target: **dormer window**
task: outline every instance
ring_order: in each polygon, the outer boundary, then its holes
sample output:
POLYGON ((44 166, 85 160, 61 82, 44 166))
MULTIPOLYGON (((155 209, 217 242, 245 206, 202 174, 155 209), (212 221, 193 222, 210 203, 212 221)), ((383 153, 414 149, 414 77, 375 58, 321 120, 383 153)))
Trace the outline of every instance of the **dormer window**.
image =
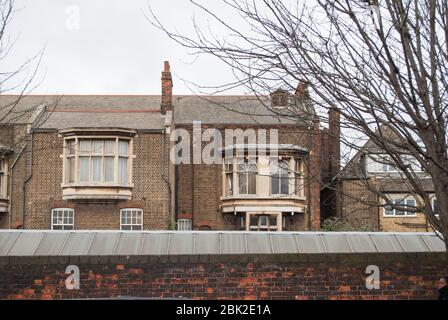
MULTIPOLYGON (((399 172, 395 164, 389 155, 383 154, 371 154, 367 156, 367 173, 395 173, 399 172)), ((406 154, 402 154, 401 158, 404 164, 408 166, 409 170, 416 172, 422 172, 422 168, 416 159, 410 155, 406 154)))
POLYGON ((277 90, 270 94, 271 99, 271 103, 272 107, 277 108, 283 108, 288 106, 289 104, 289 96, 290 96, 288 91, 280 89, 277 90))

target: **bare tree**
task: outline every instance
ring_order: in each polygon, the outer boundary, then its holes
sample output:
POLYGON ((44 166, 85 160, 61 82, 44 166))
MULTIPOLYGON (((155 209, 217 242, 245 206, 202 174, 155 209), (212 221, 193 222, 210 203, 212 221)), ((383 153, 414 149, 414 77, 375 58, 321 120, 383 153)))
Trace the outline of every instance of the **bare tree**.
MULTIPOLYGON (((415 208, 408 208, 424 213, 431 226, 442 234, 448 246, 448 159, 447 155, 448 21, 448 0, 381 0, 363 1, 341 0, 292 1, 274 0, 221 0, 236 14, 226 18, 207 5, 191 1, 210 21, 210 25, 204 25, 193 19, 193 34, 171 32, 148 5, 148 18, 151 23, 165 32, 169 37, 195 54, 203 53, 213 55, 231 67, 238 81, 214 89, 223 90, 240 84, 258 94, 280 86, 293 91, 292 83, 307 82, 311 90, 310 98, 319 111, 332 108, 340 108, 343 124, 343 141, 347 149, 362 152, 360 139, 368 139, 385 153, 382 161, 397 168, 417 201, 415 208), (423 168, 424 172, 431 177, 440 208, 439 219, 435 216, 430 197, 422 183, 421 174, 415 171, 414 161, 423 168), (225 30, 222 35, 212 30, 225 30)), ((287 117, 295 116, 288 112, 287 117)))
POLYGON ((16 122, 20 122, 23 117, 31 112, 31 108, 24 109, 18 107, 19 103, 23 97, 30 93, 38 84, 35 83, 37 73, 43 54, 43 50, 28 58, 24 62, 17 66, 10 66, 8 58, 13 52, 13 47, 17 40, 12 38, 8 30, 14 15, 17 11, 14 0, 0 0, 0 63, 2 70, 0 73, 0 94, 8 94, 14 91, 14 97, 2 100, 0 104, 0 124, 11 124, 16 122))

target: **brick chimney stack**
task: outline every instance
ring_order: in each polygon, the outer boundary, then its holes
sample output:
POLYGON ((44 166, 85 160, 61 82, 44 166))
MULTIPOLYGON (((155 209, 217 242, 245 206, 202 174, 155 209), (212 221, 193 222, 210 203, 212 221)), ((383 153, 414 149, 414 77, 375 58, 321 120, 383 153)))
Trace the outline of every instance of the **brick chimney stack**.
POLYGON ((166 111, 171 110, 173 109, 172 104, 172 89, 173 85, 169 62, 165 60, 164 65, 164 69, 162 72, 161 81, 162 87, 161 108, 161 113, 166 115, 166 111))
POLYGON ((310 98, 309 90, 308 86, 309 86, 308 82, 304 81, 300 81, 297 87, 295 92, 295 96, 303 100, 306 100, 310 98))

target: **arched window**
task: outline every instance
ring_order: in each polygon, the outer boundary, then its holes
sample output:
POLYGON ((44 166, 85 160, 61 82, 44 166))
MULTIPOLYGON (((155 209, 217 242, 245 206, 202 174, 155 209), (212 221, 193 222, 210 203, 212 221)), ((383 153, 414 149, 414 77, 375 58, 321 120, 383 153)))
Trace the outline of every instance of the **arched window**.
POLYGON ((256 194, 256 184, 257 166, 255 162, 251 160, 245 160, 238 163, 238 174, 239 194, 256 194))
POLYGON ((287 163, 283 161, 278 162, 274 162, 271 166, 271 194, 289 194, 289 167, 287 163))

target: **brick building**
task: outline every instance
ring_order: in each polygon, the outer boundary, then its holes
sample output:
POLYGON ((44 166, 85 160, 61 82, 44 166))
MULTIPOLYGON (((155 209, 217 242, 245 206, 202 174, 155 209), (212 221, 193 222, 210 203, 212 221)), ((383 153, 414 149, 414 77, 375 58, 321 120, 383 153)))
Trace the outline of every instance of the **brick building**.
MULTIPOLYGON (((401 172, 393 166, 388 155, 370 139, 347 164, 343 169, 339 181, 341 189, 341 217, 358 228, 363 228, 380 231, 394 231, 413 232, 432 231, 423 212, 407 211, 397 207, 417 207, 417 201, 412 195, 413 188, 401 172)), ((433 207, 437 212, 437 200, 434 194, 434 189, 431 178, 426 174, 415 160, 407 154, 403 154, 403 161, 407 161, 419 178, 422 188, 429 194, 433 207)))
POLYGON ((339 171, 339 110, 330 110, 328 128, 323 128, 310 101, 305 83, 300 85, 294 94, 279 89, 267 97, 249 96, 173 96, 173 85, 169 64, 165 62, 162 78, 162 94, 158 96, 81 95, 55 96, 30 95, 19 100, 17 96, 1 96, 1 104, 14 106, 13 111, 20 116, 20 121, 1 116, 0 155, 1 170, 0 228, 51 229, 116 229, 129 230, 152 229, 188 229, 239 230, 317 230, 323 217, 327 217, 335 210, 337 197, 325 187, 339 171), (228 132, 232 132, 231 142, 213 148, 214 160, 210 163, 203 159, 210 141, 218 142, 216 134, 228 139, 228 132), (191 160, 178 163, 169 160, 172 152, 182 144, 187 144, 191 160), (188 134, 186 139, 177 135, 188 134), (14 105, 7 101, 18 101, 14 105))

